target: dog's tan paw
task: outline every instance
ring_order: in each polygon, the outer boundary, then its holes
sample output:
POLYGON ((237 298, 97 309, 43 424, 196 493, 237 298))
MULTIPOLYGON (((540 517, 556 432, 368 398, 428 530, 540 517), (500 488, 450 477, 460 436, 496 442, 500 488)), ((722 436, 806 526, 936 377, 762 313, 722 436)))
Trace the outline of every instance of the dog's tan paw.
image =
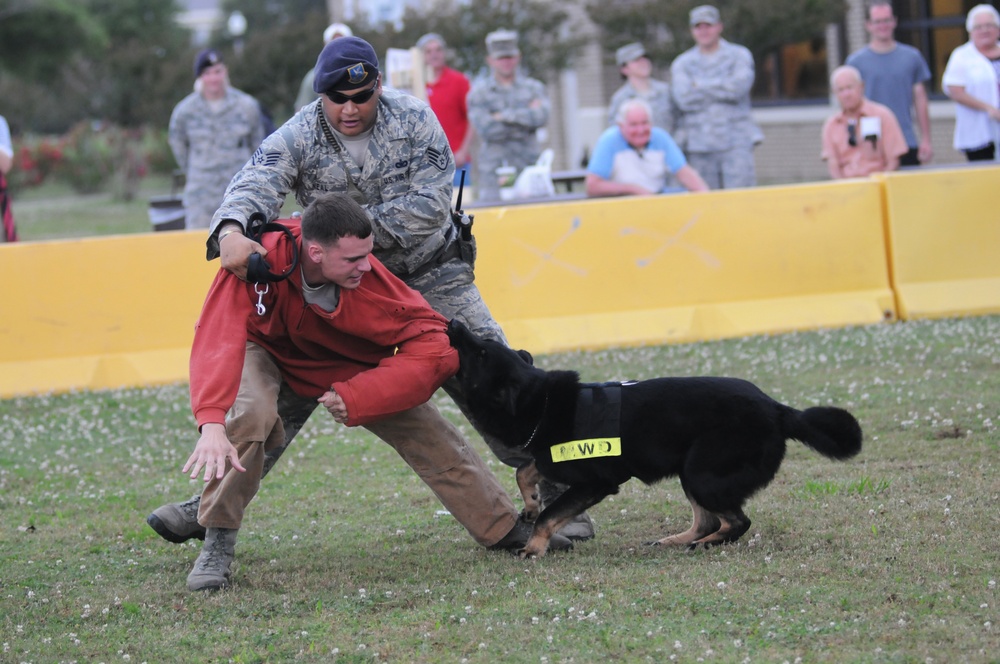
POLYGON ((654 546, 688 547, 692 544, 690 539, 680 537, 677 535, 672 535, 656 541, 650 542, 647 544, 654 546))

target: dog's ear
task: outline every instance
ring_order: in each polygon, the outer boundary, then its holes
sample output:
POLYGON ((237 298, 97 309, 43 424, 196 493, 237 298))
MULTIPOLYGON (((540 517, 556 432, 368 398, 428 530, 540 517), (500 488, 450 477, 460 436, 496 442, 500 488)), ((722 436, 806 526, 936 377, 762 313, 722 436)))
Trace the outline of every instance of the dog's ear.
POLYGON ((516 351, 517 353, 528 365, 533 366, 533 358, 530 352, 526 350, 521 349, 516 351))

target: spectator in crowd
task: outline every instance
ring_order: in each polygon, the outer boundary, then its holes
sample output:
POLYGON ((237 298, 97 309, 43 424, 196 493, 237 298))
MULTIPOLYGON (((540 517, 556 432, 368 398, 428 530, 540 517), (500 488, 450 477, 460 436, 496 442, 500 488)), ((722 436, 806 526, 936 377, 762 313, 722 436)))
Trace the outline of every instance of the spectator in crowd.
POLYGON ((957 103, 953 147, 964 152, 969 161, 1000 159, 1000 68, 1000 14, 992 5, 981 4, 972 8, 967 14, 966 25, 970 38, 968 42, 956 48, 949 58, 943 77, 943 85, 947 95, 957 103))
POLYGON ((232 177, 247 161, 264 138, 264 128, 261 107, 255 98, 229 85, 227 69, 219 52, 213 49, 200 51, 194 62, 195 90, 174 107, 169 124, 168 141, 175 158, 186 179, 182 200, 185 210, 185 225, 187 229, 208 228, 232 177))
MULTIPOLYGON (((311 68, 303 78, 294 105, 295 110, 299 109, 318 98, 318 94, 313 91, 313 82, 315 75, 315 68, 311 68)), ((324 45, 339 37, 348 36, 353 36, 353 32, 351 28, 345 24, 341 23, 332 23, 323 31, 323 41, 324 45)))
MULTIPOLYGON (((467 98, 470 88, 469 80, 461 73, 447 66, 446 50, 447 46, 443 38, 435 33, 429 33, 422 36, 417 42, 417 46, 422 52, 427 73, 426 84, 427 100, 442 126, 455 158, 456 170, 456 184, 458 184, 459 172, 471 165, 471 153, 474 131, 468 117, 467 98)), ((471 179, 467 174, 466 183, 471 183, 471 179)))
POLYGON ((501 167, 511 167, 519 171, 537 161, 541 153, 538 131, 546 125, 549 119, 550 105, 544 85, 538 80, 522 75, 518 71, 521 60, 517 32, 502 29, 489 33, 486 38, 487 60, 492 73, 474 83, 467 99, 469 116, 480 142, 478 153, 477 200, 485 202, 500 201, 500 185, 496 170, 501 167))
POLYGON ((4 116, 0 116, 0 219, 2 219, 4 242, 14 242, 18 240, 8 188, 6 177, 13 165, 14 151, 9 126, 4 116))
POLYGON ((586 187, 588 196, 647 195, 667 192, 668 177, 673 173, 687 191, 708 191, 708 186, 695 169, 688 164, 681 150, 665 130, 652 124, 652 110, 647 101, 635 97, 623 103, 619 110, 616 125, 605 130, 597 142, 587 170, 586 187))
MULTIPOLYGON (((443 130, 428 105, 409 94, 382 87, 378 59, 371 45, 358 37, 345 37, 329 42, 318 57, 314 89, 321 99, 301 110, 264 141, 251 161, 235 176, 207 238, 207 258, 221 257, 222 267, 246 278, 249 255, 255 250, 266 256, 268 250, 243 235, 251 216, 259 212, 267 219, 276 219, 289 193, 304 207, 328 190, 347 193, 360 203, 374 223, 374 256, 410 287, 421 293, 436 311, 448 319, 458 319, 480 336, 507 343, 502 330, 493 318, 475 285, 473 268, 474 238, 464 238, 450 213, 454 164, 443 130)), ((474 484, 495 497, 479 501, 466 496, 466 507, 454 514, 482 545, 516 549, 525 533, 510 501, 493 475, 481 469, 473 448, 460 436, 443 435, 449 424, 432 404, 426 415, 426 426, 389 433, 422 444, 431 439, 450 449, 450 462, 437 469, 441 482, 464 486, 474 484), (484 527, 485 514, 493 514, 494 527, 484 527), (462 515, 480 514, 475 520, 462 515)), ((205 536, 205 528, 199 523, 200 495, 183 502, 161 505, 146 520, 163 538, 175 543, 205 536)), ((267 452, 261 476, 270 470, 307 420, 316 404, 280 402, 277 407, 284 431, 284 444, 267 452)), ((486 444, 504 463, 515 467, 531 458, 486 434, 486 444)), ((569 538, 588 539, 595 535, 589 517, 560 531, 569 538)), ((469 412, 457 381, 451 378, 443 387, 463 412, 469 412)))
POLYGON ((753 148, 764 139, 762 132, 752 119, 750 97, 755 75, 753 56, 745 47, 730 43, 721 37, 723 26, 718 9, 710 5, 702 5, 690 10, 689 21, 695 46, 679 55, 671 64, 671 83, 675 106, 676 133, 682 140, 681 146, 693 168, 703 177, 711 189, 755 186, 756 182, 753 148))
POLYGON ((851 54, 845 62, 860 71, 864 84, 866 98, 889 107, 895 115, 910 148, 900 161, 900 166, 917 166, 931 161, 933 154, 931 142, 927 92, 925 84, 931 77, 930 70, 920 51, 911 46, 898 43, 894 38, 896 20, 890 0, 872 0, 867 7, 866 29, 871 37, 868 45, 851 54), (915 114, 920 130, 919 140, 914 128, 911 109, 915 114))
POLYGON ((852 66, 844 65, 834 70, 830 80, 832 89, 842 110, 826 120, 822 130, 822 158, 826 160, 831 178, 836 179, 867 176, 872 173, 897 170, 901 156, 907 152, 908 147, 894 113, 887 107, 864 98, 864 85, 860 72, 852 66))
POLYGON ((674 131, 673 106, 669 83, 652 78, 653 66, 642 44, 637 42, 624 45, 616 51, 616 61, 622 78, 626 82, 612 95, 609 105, 609 124, 613 125, 619 122, 619 110, 623 103, 631 99, 638 98, 644 99, 653 111, 652 120, 654 126, 659 127, 670 133, 674 131))

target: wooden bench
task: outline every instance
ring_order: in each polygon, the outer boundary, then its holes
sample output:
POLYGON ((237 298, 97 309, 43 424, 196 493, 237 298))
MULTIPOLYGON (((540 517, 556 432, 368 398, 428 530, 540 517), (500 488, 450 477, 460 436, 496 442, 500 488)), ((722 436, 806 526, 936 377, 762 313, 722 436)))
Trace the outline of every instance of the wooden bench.
POLYGON ((553 171, 551 175, 553 183, 557 192, 568 192, 584 191, 584 185, 587 172, 585 169, 572 169, 574 170, 553 171))

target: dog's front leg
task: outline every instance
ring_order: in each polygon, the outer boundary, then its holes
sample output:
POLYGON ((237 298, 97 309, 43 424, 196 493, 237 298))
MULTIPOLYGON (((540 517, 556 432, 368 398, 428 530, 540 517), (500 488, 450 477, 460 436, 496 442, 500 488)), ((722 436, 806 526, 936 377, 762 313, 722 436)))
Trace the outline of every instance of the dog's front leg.
POLYGON ((518 467, 516 471, 516 479, 524 504, 523 518, 530 523, 535 522, 541 510, 539 484, 542 478, 533 460, 518 467))
POLYGON ((572 485, 543 510, 533 528, 532 534, 525 546, 519 553, 521 558, 540 557, 545 555, 551 537, 575 517, 610 495, 618 492, 618 486, 596 486, 572 485))

